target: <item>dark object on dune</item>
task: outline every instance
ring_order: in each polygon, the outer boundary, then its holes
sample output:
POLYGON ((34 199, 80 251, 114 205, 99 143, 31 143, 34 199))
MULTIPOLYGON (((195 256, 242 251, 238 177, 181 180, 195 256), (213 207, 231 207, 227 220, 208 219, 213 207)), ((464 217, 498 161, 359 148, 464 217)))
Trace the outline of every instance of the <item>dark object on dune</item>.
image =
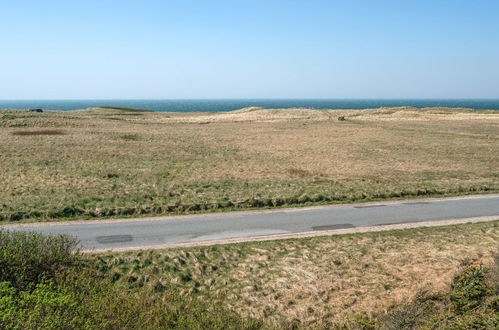
POLYGON ((43 112, 43 109, 38 108, 34 108, 32 109, 28 109, 28 111, 33 112, 39 112, 39 113, 43 112))
POLYGON ((340 121, 344 121, 347 119, 343 116, 339 116, 338 119, 340 121))

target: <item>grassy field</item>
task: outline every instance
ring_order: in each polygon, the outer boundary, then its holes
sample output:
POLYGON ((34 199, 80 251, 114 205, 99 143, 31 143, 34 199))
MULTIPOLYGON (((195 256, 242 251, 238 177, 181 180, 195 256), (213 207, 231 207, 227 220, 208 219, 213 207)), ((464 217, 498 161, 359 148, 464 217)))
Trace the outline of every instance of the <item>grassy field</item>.
POLYGON ((470 322, 499 323, 497 311, 498 301, 499 257, 494 267, 494 255, 499 252, 499 221, 494 222, 371 233, 278 241, 256 242, 191 248, 103 254, 93 256, 101 275, 112 279, 120 287, 132 290, 141 288, 151 290, 158 300, 173 289, 183 297, 189 297, 212 306, 223 305, 242 316, 262 321, 269 328, 301 328, 343 326, 350 328, 371 327, 385 325, 389 328, 400 329, 409 324, 422 324, 429 328, 439 328, 446 325, 452 328, 470 322), (490 288, 485 286, 485 277, 489 278, 490 288), (487 269, 497 269, 489 277, 487 269))
POLYGON ((157 113, 131 109, 111 109, 107 108, 67 112, 47 111, 40 113, 0 110, 0 221, 142 215, 208 211, 226 209, 266 207, 436 195, 499 192, 499 112, 435 108, 423 109, 403 108, 339 111, 296 109, 271 110, 251 108, 226 113, 157 113), (338 116, 344 116, 347 120, 339 121, 338 116))

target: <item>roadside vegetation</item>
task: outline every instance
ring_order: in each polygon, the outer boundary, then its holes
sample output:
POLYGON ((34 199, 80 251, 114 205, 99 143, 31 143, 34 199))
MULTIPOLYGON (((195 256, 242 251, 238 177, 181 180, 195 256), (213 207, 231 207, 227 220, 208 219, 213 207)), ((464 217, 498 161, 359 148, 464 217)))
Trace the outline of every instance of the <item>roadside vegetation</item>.
POLYGON ((125 290, 147 290, 159 299, 175 288, 181 297, 189 297, 212 306, 222 305, 242 316, 262 321, 264 327, 283 329, 294 328, 376 328, 399 329, 427 328, 494 329, 498 325, 499 241, 499 221, 493 222, 357 234, 199 247, 100 254, 93 256, 99 273, 125 290))
POLYGON ((47 111, 39 113, 0 110, 0 183, 0 221, 11 221, 115 217, 181 213, 375 200, 380 199, 499 192, 499 112, 436 108, 423 109, 407 108, 338 111, 297 109, 274 110, 251 108, 225 113, 160 113, 129 109, 98 108, 73 112, 47 111))
POLYGON ((40 328, 73 329, 320 329, 328 328, 382 329, 496 329, 499 325, 499 243, 499 221, 484 223, 278 241, 259 242, 178 249, 99 254, 82 254, 76 250, 77 240, 66 236, 43 236, 33 233, 0 231, 0 329, 31 329, 40 328))
POLYGON ((254 329, 261 328, 260 323, 247 318, 243 318, 221 306, 210 306, 200 301, 192 301, 186 297, 181 297, 173 290, 164 293, 161 299, 155 299, 152 292, 145 290, 124 290, 112 284, 111 280, 99 275, 92 260, 75 251, 76 241, 66 236, 44 237, 38 234, 0 231, 0 329, 173 329, 254 329))

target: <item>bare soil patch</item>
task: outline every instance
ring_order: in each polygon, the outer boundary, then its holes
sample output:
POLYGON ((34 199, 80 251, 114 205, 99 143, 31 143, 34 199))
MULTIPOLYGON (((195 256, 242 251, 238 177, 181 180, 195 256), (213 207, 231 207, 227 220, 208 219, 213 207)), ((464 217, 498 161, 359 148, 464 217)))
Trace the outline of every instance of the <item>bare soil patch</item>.
POLYGON ((63 135, 68 134, 64 131, 60 130, 38 130, 34 131, 15 131, 11 132, 12 135, 25 136, 47 135, 63 135))

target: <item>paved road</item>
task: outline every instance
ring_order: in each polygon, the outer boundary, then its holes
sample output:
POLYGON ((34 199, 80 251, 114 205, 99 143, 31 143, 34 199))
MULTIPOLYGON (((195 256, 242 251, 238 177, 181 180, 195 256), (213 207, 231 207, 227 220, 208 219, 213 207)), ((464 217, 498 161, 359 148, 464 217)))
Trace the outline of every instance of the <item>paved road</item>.
POLYGON ((5 226, 12 230, 37 231, 46 234, 68 233, 80 238, 82 250, 125 248, 160 245, 174 243, 196 242, 223 239, 260 236, 265 235, 293 233, 382 225, 491 216, 496 216, 499 220, 499 195, 483 195, 458 198, 414 200, 380 203, 358 204, 285 209, 266 211, 221 213, 217 214, 137 219, 34 224, 5 226))

